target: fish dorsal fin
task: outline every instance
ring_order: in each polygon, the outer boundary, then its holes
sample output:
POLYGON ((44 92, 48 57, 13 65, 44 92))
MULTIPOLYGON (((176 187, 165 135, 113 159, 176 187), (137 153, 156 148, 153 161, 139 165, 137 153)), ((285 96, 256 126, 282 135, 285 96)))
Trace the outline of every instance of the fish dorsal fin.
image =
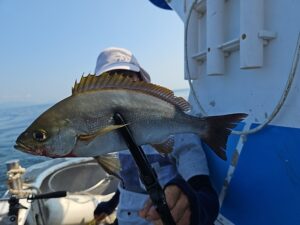
POLYGON ((172 91, 164 87, 142 81, 134 81, 129 77, 123 76, 125 75, 119 74, 109 75, 107 72, 99 76, 88 74, 86 77, 82 76, 78 84, 76 80, 74 87, 72 89, 72 95, 75 95, 81 93, 98 90, 105 89, 126 89, 138 91, 157 97, 170 103, 180 108, 181 110, 186 111, 190 110, 190 106, 188 102, 184 98, 180 97, 176 97, 172 91))

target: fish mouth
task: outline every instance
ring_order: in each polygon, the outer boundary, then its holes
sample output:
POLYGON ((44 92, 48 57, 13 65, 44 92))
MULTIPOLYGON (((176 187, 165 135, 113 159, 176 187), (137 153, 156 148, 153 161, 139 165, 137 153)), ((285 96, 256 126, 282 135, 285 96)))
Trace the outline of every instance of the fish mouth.
POLYGON ((28 153, 34 155, 43 155, 43 151, 34 149, 26 145, 25 144, 20 142, 16 142, 16 145, 15 143, 14 148, 23 152, 28 153))
POLYGON ((16 142, 16 145, 15 143, 14 148, 22 151, 29 152, 31 153, 32 151, 32 149, 24 144, 20 142, 16 142))
POLYGON ((77 157, 71 150, 71 152, 64 155, 50 154, 48 153, 47 155, 47 151, 45 149, 39 148, 32 148, 28 146, 23 143, 18 141, 14 146, 14 148, 23 152, 28 153, 34 155, 42 156, 46 156, 52 158, 58 158, 73 157, 77 157))

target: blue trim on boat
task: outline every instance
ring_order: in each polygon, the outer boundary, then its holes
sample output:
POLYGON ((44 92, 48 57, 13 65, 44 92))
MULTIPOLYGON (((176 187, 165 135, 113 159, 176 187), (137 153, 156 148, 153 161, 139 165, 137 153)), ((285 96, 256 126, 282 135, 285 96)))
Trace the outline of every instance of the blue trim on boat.
POLYGON ((149 0, 151 3, 160 8, 168 10, 172 10, 172 8, 170 8, 170 7, 166 2, 165 0, 149 0))
MULTIPOLYGON (((220 212, 228 219, 236 225, 270 224, 274 225, 291 224, 300 223, 300 162, 300 129, 276 126, 268 126, 261 131, 254 134, 248 135, 242 151, 233 177, 230 183, 220 212)), ((225 162, 219 159, 211 152, 207 150, 207 155, 210 167, 211 177, 216 188, 220 192, 230 164, 231 157, 225 162)), ((237 135, 231 135, 228 142, 228 156, 232 156, 239 138, 237 135)), ((239 128, 243 127, 240 124, 239 128)))

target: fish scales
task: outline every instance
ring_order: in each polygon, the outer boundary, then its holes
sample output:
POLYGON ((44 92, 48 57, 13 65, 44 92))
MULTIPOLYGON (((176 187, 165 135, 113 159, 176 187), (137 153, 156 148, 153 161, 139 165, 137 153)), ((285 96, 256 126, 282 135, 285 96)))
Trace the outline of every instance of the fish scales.
POLYGON ((89 133, 107 126, 114 124, 113 117, 114 113, 118 112, 122 114, 131 128, 136 139, 143 141, 143 136, 136 134, 141 134, 143 130, 148 133, 158 134, 157 140, 153 140, 157 143, 167 135, 163 135, 163 128, 168 129, 167 134, 169 131, 170 127, 181 130, 182 124, 176 128, 176 120, 174 120, 176 113, 176 109, 179 112, 174 105, 150 95, 148 95, 134 91, 122 90, 103 90, 103 91, 77 95, 70 99, 69 104, 74 105, 74 107, 67 107, 72 109, 74 125, 77 121, 81 121, 78 127, 78 133, 89 133), (158 126, 161 132, 154 132, 153 129, 157 129, 158 126), (161 123, 162 120, 166 122, 161 123), (88 129, 92 127, 94 129, 88 129), (164 136, 161 138, 158 136, 164 136))

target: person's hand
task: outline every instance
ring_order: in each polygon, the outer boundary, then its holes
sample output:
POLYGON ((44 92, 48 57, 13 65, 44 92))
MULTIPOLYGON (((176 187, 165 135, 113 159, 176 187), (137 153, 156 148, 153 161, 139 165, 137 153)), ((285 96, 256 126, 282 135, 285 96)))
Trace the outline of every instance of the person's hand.
MULTIPOLYGON (((174 220, 177 225, 188 225, 190 224, 190 220, 191 214, 190 205, 187 197, 178 186, 174 185, 170 185, 165 188, 165 194, 166 200, 174 220)), ((151 221, 153 224, 158 225, 163 225, 162 221, 161 221, 160 217, 150 199, 149 199, 142 210, 140 210, 139 215, 147 220, 151 221)))

